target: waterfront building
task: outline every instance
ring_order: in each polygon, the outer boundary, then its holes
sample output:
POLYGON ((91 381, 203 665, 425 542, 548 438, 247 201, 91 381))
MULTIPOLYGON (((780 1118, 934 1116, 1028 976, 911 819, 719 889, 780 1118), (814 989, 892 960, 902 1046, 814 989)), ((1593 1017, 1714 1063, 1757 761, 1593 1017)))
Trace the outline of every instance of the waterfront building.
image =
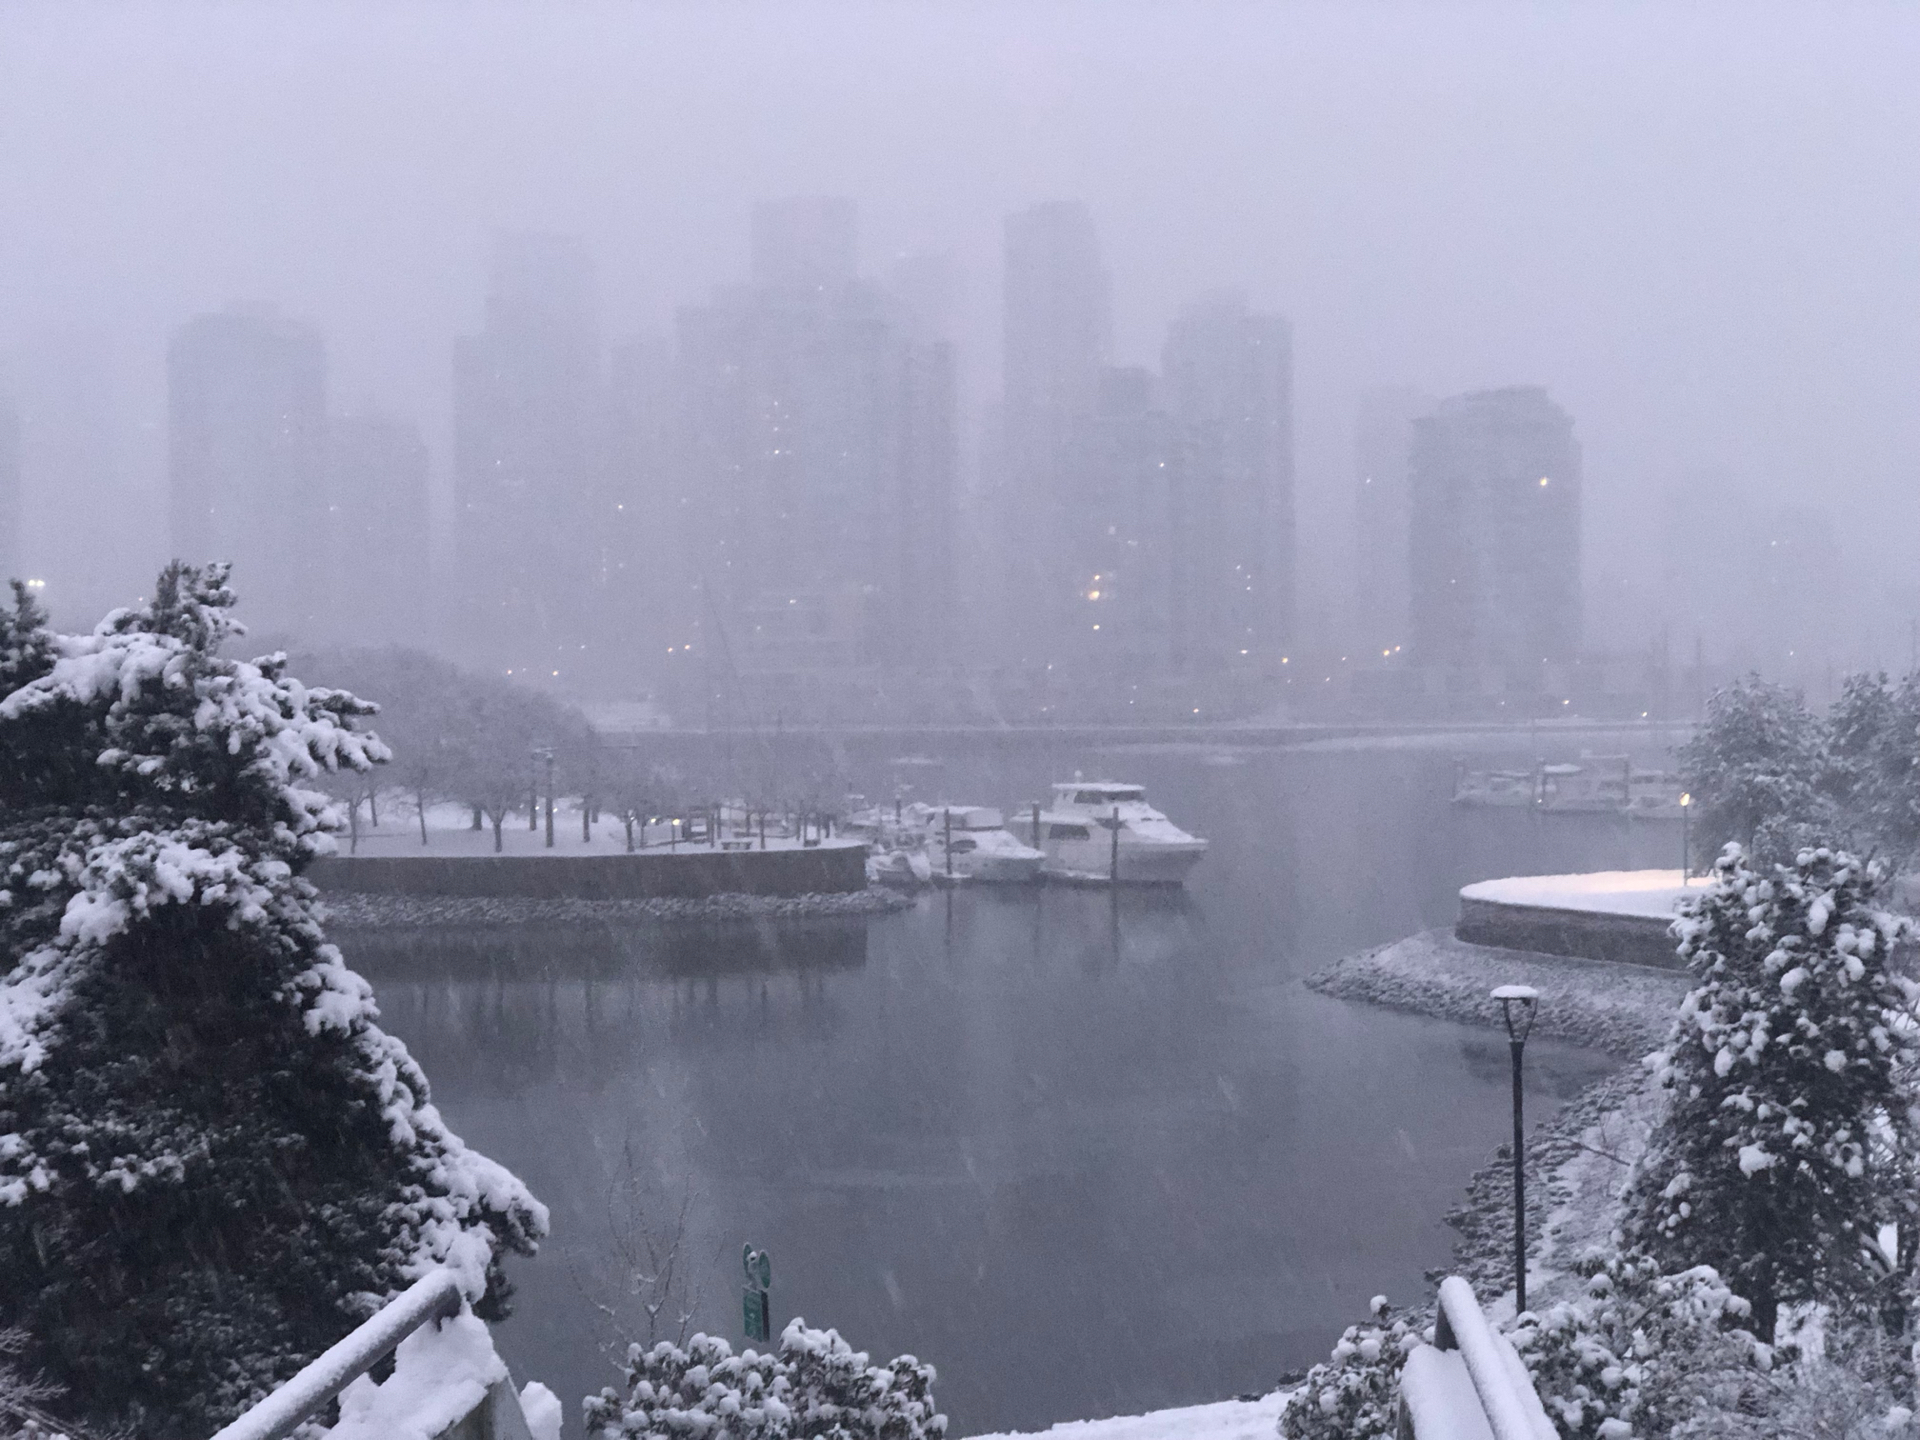
POLYGON ((954 365, 949 343, 916 339, 904 310, 885 292, 859 278, 848 236, 849 201, 776 201, 756 211, 752 283, 724 288, 678 315, 676 464, 686 547, 679 564, 684 630, 708 640, 697 667, 707 679, 812 674, 864 666, 911 667, 944 662, 952 608, 951 539, 955 460, 954 365))
POLYGON ((327 515, 324 468, 326 393, 324 348, 318 330, 265 309, 235 308, 197 317, 175 331, 168 351, 170 527, 173 553, 194 563, 230 560, 244 618, 257 633, 285 630, 304 635, 315 633, 327 601, 327 515))
POLYGON ((1169 512, 1174 558, 1170 619, 1175 663, 1203 668, 1241 665, 1276 674, 1292 633, 1294 598, 1294 474, 1292 346, 1290 324, 1280 315, 1252 312, 1239 292, 1222 292, 1193 303, 1172 323, 1162 354, 1165 411, 1180 429, 1187 456, 1169 512))
POLYGON ((548 678, 598 669, 600 656, 592 652, 602 499, 598 485, 603 411, 594 268, 580 241, 571 237, 515 233, 496 242, 481 331, 456 342, 454 354, 454 547, 457 644, 520 676, 548 678))
POLYGON ((985 497, 994 535, 1004 651, 1018 652, 1030 663, 1067 658, 1083 633, 1081 610, 1088 579, 1074 551, 1075 516, 1065 494, 1072 441, 1096 413, 1111 333, 1111 289, 1091 215, 1081 202, 1053 200, 1007 217, 1004 240, 1002 439, 997 454, 998 472, 985 497))
POLYGON ((1540 387, 1524 386, 1466 394, 1442 402, 1433 413, 1414 422, 1410 461, 1409 566, 1412 656, 1419 666, 1502 672, 1507 688, 1538 690, 1546 667, 1576 660, 1581 644, 1581 464, 1571 418, 1540 387))
POLYGON ((1411 516, 1410 461, 1414 421, 1432 409, 1433 401, 1415 388, 1401 386, 1372 388, 1361 394, 1355 419, 1353 501, 1354 549, 1350 619, 1344 641, 1362 656, 1403 654, 1411 635, 1410 560, 1409 543, 1411 516))
POLYGON ((415 422, 380 413, 333 417, 327 432, 327 489, 331 516, 332 592, 325 629, 333 635, 360 643, 418 643, 423 617, 428 614, 432 598, 428 449, 415 422))

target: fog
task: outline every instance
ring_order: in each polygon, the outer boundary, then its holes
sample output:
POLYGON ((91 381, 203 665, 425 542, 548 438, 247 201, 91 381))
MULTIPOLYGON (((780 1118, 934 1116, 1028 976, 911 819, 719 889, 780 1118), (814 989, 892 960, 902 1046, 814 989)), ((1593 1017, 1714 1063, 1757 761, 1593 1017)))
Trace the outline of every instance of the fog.
MULTIPOLYGON (((842 195, 858 204, 860 270, 901 290, 899 256, 945 256, 955 385, 954 528, 960 558, 992 551, 1010 472, 1000 453, 1003 228, 1007 216, 1052 199, 1085 202, 1112 291, 1110 365, 1159 365, 1168 326, 1196 298, 1229 287, 1292 323, 1293 615, 1279 648, 1332 655, 1354 644, 1355 415, 1365 392, 1402 385, 1431 396, 1540 385, 1573 421, 1582 481, 1580 539, 1586 651, 1760 666, 1818 688, 1833 666, 1907 666, 1920 599, 1920 269, 1912 261, 1920 220, 1920 18, 1910 6, 1339 6, 1125 5, 460 6, 409 5, 0 7, 0 386, 20 409, 22 514, 10 559, 70 622, 131 599, 169 552, 167 341, 190 318, 244 301, 311 324, 324 342, 329 409, 405 417, 426 439, 433 518, 420 563, 444 595, 456 566, 452 345, 481 329, 497 237, 528 231, 579 237, 596 274, 598 338, 672 346, 678 311, 748 277, 752 206, 773 196, 842 195), (1781 574, 1755 559, 1785 539, 1798 548, 1781 574)), ((956 655, 997 662, 993 601, 961 586, 956 655)), ((491 662, 486 640, 440 614, 410 638, 491 662)), ((569 678, 604 694, 638 694, 659 680, 647 666, 569 678)))

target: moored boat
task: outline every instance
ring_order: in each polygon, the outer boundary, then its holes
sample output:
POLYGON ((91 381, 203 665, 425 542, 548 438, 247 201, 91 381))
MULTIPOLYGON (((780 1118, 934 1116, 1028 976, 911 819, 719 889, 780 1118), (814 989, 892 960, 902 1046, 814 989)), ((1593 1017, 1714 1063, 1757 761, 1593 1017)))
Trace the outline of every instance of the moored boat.
POLYGON ((907 811, 925 835, 925 848, 934 881, 970 881, 990 883, 1024 883, 1039 879, 1044 856, 1040 850, 1023 843, 1008 830, 1002 812, 992 807, 964 805, 914 805, 907 811))
POLYGON ((1180 884, 1207 850, 1208 842, 1183 830, 1146 802, 1143 786, 1127 783, 1077 781, 1053 784, 1051 801, 1016 813, 1010 830, 1042 852, 1041 874, 1048 878, 1087 883, 1180 884))

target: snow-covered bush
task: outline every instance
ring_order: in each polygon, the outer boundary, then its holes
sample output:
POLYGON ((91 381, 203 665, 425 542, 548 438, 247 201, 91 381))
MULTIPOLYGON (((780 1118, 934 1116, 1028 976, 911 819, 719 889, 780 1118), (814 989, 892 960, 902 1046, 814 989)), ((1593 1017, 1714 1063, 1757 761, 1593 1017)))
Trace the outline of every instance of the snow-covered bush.
POLYGON ((1737 845, 1717 861, 1713 881, 1674 925, 1679 948, 1698 984, 1684 1001, 1668 1048, 1655 1058, 1671 1100, 1631 1183, 1627 1232, 1630 1243, 1671 1271, 1711 1264, 1753 1307, 1757 1333, 1770 1340, 1778 1305, 1800 1300, 1899 1308, 1900 1276, 1912 1270, 1920 1167, 1910 1085, 1918 1041, 1913 1013, 1920 989, 1889 964, 1906 925, 1873 905, 1881 871, 1840 853, 1814 848, 1766 874, 1750 866, 1737 845), (1903 1253, 1896 1264, 1882 1253, 1878 1236, 1888 1224, 1898 1224, 1903 1253))
POLYGON ((871 1365, 868 1354, 853 1351, 835 1331, 810 1329, 797 1317, 785 1327, 777 1353, 734 1352, 724 1339, 696 1333, 683 1349, 669 1342, 629 1348, 626 1396, 610 1387, 585 1401, 585 1427, 589 1440, 941 1440, 947 1418, 936 1412, 931 1391, 936 1371, 911 1356, 897 1357, 884 1367, 871 1365))
POLYGON ((371 766, 386 752, 360 722, 371 709, 347 693, 304 687, 277 657, 240 662, 219 653, 236 634, 224 569, 171 566, 149 605, 112 613, 88 636, 55 635, 22 591, 0 623, 0 1312, 34 1336, 26 1361, 66 1391, 61 1417, 153 1438, 206 1435, 339 1337, 375 1305, 435 1264, 454 1265, 483 1313, 499 1313, 503 1252, 531 1252, 547 1218, 518 1180, 447 1131, 406 1048, 378 1028, 370 989, 324 940, 314 893, 299 872, 331 847, 339 813, 313 785, 332 770, 371 766))
POLYGON ((1732 1293, 1709 1266, 1665 1275, 1650 1258, 1590 1257, 1580 1267, 1588 1280, 1583 1295, 1522 1315, 1505 1331, 1529 1371, 1544 1406, 1564 1440, 1623 1440, 1627 1435, 1664 1436, 1685 1416, 1737 1406, 1742 1394, 1761 1384, 1775 1366, 1775 1352, 1747 1331, 1751 1306, 1732 1293))
POLYGON ((1372 1321, 1347 1328, 1326 1362, 1314 1366, 1281 1413, 1280 1434, 1288 1440, 1393 1440, 1396 1430, 1398 1381, 1407 1355, 1431 1335, 1418 1329, 1415 1317, 1393 1311, 1383 1295, 1371 1300, 1372 1321))

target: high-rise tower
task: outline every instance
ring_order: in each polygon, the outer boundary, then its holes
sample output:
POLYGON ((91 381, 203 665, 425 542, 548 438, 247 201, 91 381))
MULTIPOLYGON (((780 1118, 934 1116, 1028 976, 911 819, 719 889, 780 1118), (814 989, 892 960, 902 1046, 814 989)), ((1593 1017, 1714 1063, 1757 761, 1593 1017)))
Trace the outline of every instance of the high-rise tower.
POLYGON ((516 674, 537 678, 594 668, 595 536, 604 497, 599 492, 601 381, 593 266, 580 242, 570 237, 520 234, 503 237, 495 247, 482 332, 456 341, 454 363, 455 594, 460 598, 461 640, 516 674))
POLYGON ((1261 668, 1276 668, 1291 635, 1294 598, 1294 468, 1291 326, 1281 316, 1250 311, 1243 296, 1227 291, 1194 303, 1173 323, 1163 350, 1165 409, 1181 425, 1189 450, 1188 473, 1173 524, 1179 537, 1177 654, 1183 662, 1204 667, 1245 660, 1261 668))
POLYGON ((950 610, 955 428, 951 346, 914 338, 909 317, 894 299, 855 277, 850 201, 777 201, 755 211, 755 284, 724 288, 678 316, 678 469, 685 505, 684 598, 707 643, 701 670, 719 665, 739 674, 793 674, 862 665, 909 666, 943 663, 950 610))
POLYGON ((174 553, 189 562, 231 561, 243 616, 257 632, 287 629, 305 635, 317 631, 326 602, 327 537, 324 456, 326 416, 325 360, 322 342, 316 329, 265 310, 236 309, 197 317, 174 332, 168 354, 171 533, 174 553))
POLYGON ((1070 437, 1098 411, 1101 377, 1110 345, 1110 286, 1090 213, 1080 202, 1054 200, 1009 216, 1005 224, 1002 434, 997 479, 989 494, 1007 606, 1006 643, 1032 660, 1058 657, 1079 636, 1081 605, 1089 578, 1069 561, 1075 520, 1066 495, 1070 437))
POLYGON ((1475 392, 1443 401, 1431 416, 1415 421, 1410 462, 1410 538, 1411 640, 1414 659, 1423 666, 1501 669, 1522 689, 1544 664, 1576 659, 1581 641, 1581 468, 1572 420, 1539 386, 1475 392))

